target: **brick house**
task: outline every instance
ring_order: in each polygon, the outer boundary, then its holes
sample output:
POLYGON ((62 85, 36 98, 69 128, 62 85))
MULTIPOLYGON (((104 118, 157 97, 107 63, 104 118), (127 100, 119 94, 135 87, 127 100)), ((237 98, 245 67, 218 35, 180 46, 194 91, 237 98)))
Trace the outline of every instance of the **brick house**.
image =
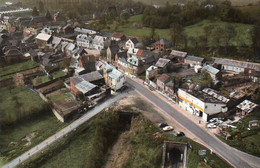
POLYGON ((159 41, 155 42, 155 49, 159 51, 163 51, 170 47, 171 45, 170 46, 170 41, 169 41, 165 39, 160 39, 159 41))
POLYGON ((95 71, 95 64, 96 60, 94 55, 84 55, 80 57, 79 60, 79 67, 83 67, 87 73, 88 72, 95 71))

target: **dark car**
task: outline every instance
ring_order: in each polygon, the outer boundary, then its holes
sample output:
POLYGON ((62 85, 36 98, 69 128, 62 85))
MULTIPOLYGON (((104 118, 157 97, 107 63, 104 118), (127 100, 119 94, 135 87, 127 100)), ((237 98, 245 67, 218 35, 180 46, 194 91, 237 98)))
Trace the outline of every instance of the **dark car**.
POLYGON ((179 137, 185 137, 185 134, 182 132, 177 132, 173 134, 174 136, 179 137))

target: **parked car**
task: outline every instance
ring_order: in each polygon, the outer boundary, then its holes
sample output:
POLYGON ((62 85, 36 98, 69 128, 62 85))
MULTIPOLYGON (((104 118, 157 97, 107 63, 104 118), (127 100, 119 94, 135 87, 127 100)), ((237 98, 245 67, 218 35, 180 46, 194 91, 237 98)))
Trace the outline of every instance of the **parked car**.
POLYGON ((209 123, 208 125, 207 123, 207 128, 217 128, 217 125, 214 123, 209 123))
POLYGON ((164 132, 165 131, 166 133, 166 131, 170 131, 174 129, 173 128, 172 126, 167 126, 162 128, 164 132))
POLYGON ((164 123, 160 123, 159 122, 158 127, 161 128, 168 126, 168 124, 164 123))
POLYGON ((186 135, 182 132, 175 132, 173 135, 177 137, 184 137, 186 135))

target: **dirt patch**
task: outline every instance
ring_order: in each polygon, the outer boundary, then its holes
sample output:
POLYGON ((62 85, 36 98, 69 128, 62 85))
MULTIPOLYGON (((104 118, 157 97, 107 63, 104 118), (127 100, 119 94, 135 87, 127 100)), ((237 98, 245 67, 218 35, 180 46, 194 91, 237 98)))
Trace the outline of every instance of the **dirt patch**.
POLYGON ((129 131, 122 133, 119 137, 117 141, 114 145, 111 151, 110 151, 108 159, 105 166, 103 167, 108 168, 123 168, 126 163, 128 159, 129 155, 131 151, 131 144, 127 145, 127 139, 129 132, 129 131))

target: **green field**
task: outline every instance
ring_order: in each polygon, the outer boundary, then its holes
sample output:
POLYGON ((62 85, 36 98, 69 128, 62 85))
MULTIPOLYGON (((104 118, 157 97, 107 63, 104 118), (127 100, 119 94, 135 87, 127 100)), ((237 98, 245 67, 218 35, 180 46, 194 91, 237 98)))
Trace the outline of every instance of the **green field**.
POLYGON ((40 111, 44 110, 46 106, 44 101, 34 93, 25 87, 4 87, 6 88, 1 88, 1 92, 0 99, 1 99, 0 103, 1 107, 0 106, 1 111, 1 115, 0 119, 2 124, 7 123, 11 123, 16 121, 21 120, 28 115, 32 115, 33 113, 37 113, 40 111))
POLYGON ((44 115, 40 115, 37 117, 12 126, 3 127, 1 128, 0 141, 0 148, 1 154, 0 165, 8 160, 10 161, 12 159, 28 150, 37 144, 38 144, 47 138, 55 133, 66 125, 58 121, 55 117, 50 111, 49 113, 44 115), (35 136, 31 141, 31 145, 27 146, 25 144, 29 142, 22 140, 25 136, 32 134, 33 132, 35 136))
POLYGON ((139 116, 135 117, 129 130, 124 130, 130 126, 124 121, 120 120, 118 113, 112 112, 105 112, 100 114, 99 114, 88 122, 79 127, 76 132, 72 133, 68 137, 53 145, 49 149, 44 151, 43 154, 39 154, 33 157, 30 162, 27 162, 23 167, 31 168, 38 167, 44 168, 51 167, 59 168, 66 167, 74 168, 83 167, 103 167, 107 159, 108 152, 116 140, 119 134, 123 132, 125 141, 122 145, 129 153, 125 163, 124 167, 134 168, 141 168, 145 167, 154 168, 160 167, 162 163, 162 145, 164 140, 170 140, 192 144, 192 150, 189 150, 188 163, 188 168, 197 168, 200 164, 202 159, 206 158, 209 166, 216 168, 229 168, 229 165, 214 154, 210 154, 209 149, 205 157, 198 156, 198 151, 206 148, 187 138, 181 138, 173 137, 172 135, 163 133, 161 138, 156 138, 154 134, 155 132, 162 132, 149 121, 146 120, 139 116))
POLYGON ((39 66, 39 64, 35 62, 31 61, 27 61, 25 62, 19 63, 6 66, 0 68, 0 79, 2 80, 6 79, 11 78, 15 75, 16 72, 22 71, 33 68, 39 66))
MULTIPOLYGON (((208 20, 208 19, 202 21, 198 23, 184 28, 184 31, 188 38, 191 37, 195 38, 199 38, 200 36, 204 35, 204 27, 210 25, 214 26, 213 27, 212 32, 214 31, 217 26, 221 28, 223 28, 229 26, 233 26, 236 28, 237 34, 236 38, 230 41, 230 45, 237 46, 249 46, 252 44, 252 40, 250 34, 250 30, 252 29, 252 25, 236 23, 232 23, 224 22, 217 20, 208 20)), ((142 37, 148 37, 151 33, 151 28, 144 27, 140 28, 136 28, 134 24, 138 22, 141 23, 141 19, 143 15, 135 15, 137 16, 133 16, 129 19, 127 24, 119 26, 118 28, 118 32, 120 32, 124 34, 129 36, 142 37)), ((170 30, 168 29, 155 29, 155 33, 161 38, 165 38, 169 40, 170 40, 170 30)), ((209 44, 211 47, 213 37, 212 37, 214 33, 213 33, 209 36, 209 44)), ((225 45, 221 43, 223 43, 223 39, 220 39, 220 45, 225 45)), ((111 25, 112 29, 115 25, 111 25)))

